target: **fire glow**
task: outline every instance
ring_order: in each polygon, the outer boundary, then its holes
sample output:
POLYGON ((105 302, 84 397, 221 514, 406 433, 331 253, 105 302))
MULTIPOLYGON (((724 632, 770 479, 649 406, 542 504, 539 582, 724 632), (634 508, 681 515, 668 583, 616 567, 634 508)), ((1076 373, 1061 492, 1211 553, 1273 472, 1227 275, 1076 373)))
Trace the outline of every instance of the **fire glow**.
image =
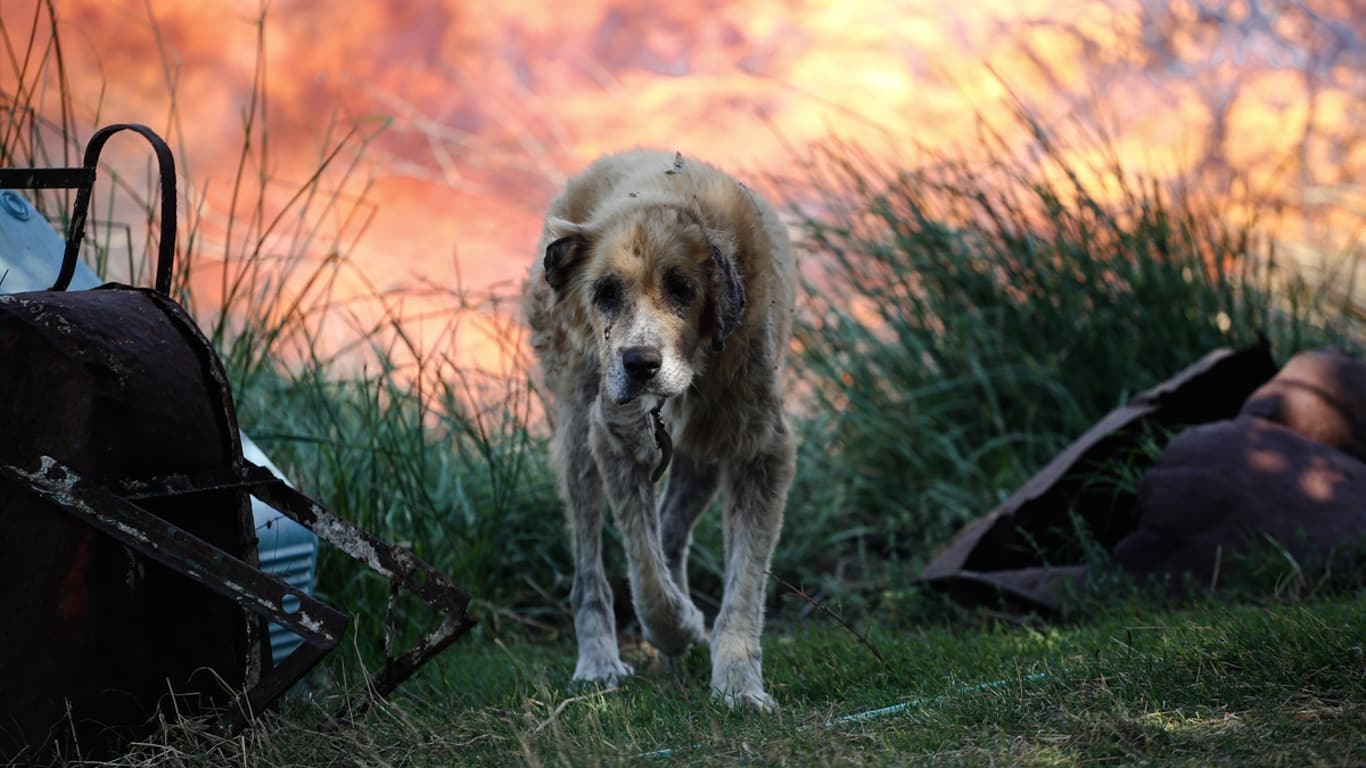
MULTIPOLYGON (((252 4, 222 0, 152 0, 142 3, 63 0, 56 9, 79 122, 139 121, 168 133, 201 204, 206 242, 223 237, 251 93, 263 83, 269 106, 254 141, 269 141, 269 172, 282 199, 317 168, 328 121, 375 134, 360 158, 358 190, 374 213, 351 253, 379 288, 456 280, 468 289, 513 292, 533 257, 543 209, 567 176, 604 152, 635 145, 658 146, 704 157, 744 178, 779 175, 805 147, 835 135, 864 145, 890 163, 915 163, 915 144, 970 154, 979 116, 1003 115, 1017 97, 1047 125, 1081 117, 1104 127, 1121 162, 1162 178, 1191 167, 1216 195, 1237 179, 1297 214, 1279 225, 1281 237, 1308 243, 1317 227, 1341 227, 1364 210, 1360 181, 1366 168, 1366 16, 1354 12, 1355 0, 1210 1, 1098 0, 1078 4, 1023 0, 832 3, 803 0, 698 3, 666 7, 638 0, 549 4, 525 0, 480 5, 443 0, 385 3, 274 2, 265 16, 252 4), (258 35, 264 76, 257 79, 258 35)), ((30 1, 5 0, 0 15, 10 41, 24 41, 36 11, 30 1)), ((482 358, 499 352, 489 341, 463 337, 464 354, 482 358)), ((405 309, 426 312, 450 297, 413 295, 405 309)), ((0 68, 0 92, 12 88, 17 58, 0 68)))

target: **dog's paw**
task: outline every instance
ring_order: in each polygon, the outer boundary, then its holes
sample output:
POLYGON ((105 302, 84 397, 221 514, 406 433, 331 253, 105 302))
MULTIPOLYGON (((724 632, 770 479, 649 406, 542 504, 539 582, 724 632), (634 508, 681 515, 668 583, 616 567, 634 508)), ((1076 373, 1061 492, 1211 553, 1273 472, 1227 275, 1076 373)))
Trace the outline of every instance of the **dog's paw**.
POLYGON ((760 653, 757 644, 752 645, 744 639, 731 634, 721 633, 711 647, 713 666, 711 688, 713 697, 721 701, 732 709, 742 707, 764 713, 774 712, 778 708, 775 700, 764 691, 760 653))
POLYGON ((580 657, 577 663, 572 682, 576 685, 615 688, 623 681, 633 673, 632 668, 617 658, 610 658, 592 659, 580 657))
POLYGON ((779 708, 777 702, 768 694, 760 689, 743 692, 712 690, 712 697, 721 702, 731 710, 744 709, 764 714, 776 713, 779 708))
POLYGON ((706 645, 708 641, 703 613, 686 598, 681 598, 676 605, 644 614, 649 617, 642 621, 645 639, 666 656, 677 657, 684 655, 692 644, 706 645))

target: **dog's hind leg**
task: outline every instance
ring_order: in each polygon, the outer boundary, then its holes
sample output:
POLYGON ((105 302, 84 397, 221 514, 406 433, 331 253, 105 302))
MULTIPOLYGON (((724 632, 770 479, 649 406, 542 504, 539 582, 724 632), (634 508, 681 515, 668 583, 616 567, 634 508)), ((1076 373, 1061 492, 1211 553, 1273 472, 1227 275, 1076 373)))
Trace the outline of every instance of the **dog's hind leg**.
POLYGON ((697 519, 706 508, 715 494, 719 481, 719 466, 713 462, 701 462, 681 451, 675 453, 670 467, 668 483, 661 507, 661 540, 663 552, 675 584, 684 595, 689 595, 687 564, 692 530, 697 519))
POLYGON ((595 403, 589 437, 593 454, 603 473, 602 480, 626 549, 633 606, 648 641, 666 655, 681 656, 692 643, 706 643, 704 618, 688 596, 675 584, 662 549, 660 518, 651 477, 653 468, 660 458, 646 410, 640 401, 618 406, 600 397, 595 403))
POLYGON ((713 628, 711 644, 713 694, 732 707, 739 705, 770 712, 777 704, 763 689, 761 637, 763 622, 763 606, 768 567, 780 532, 788 488, 794 472, 794 452, 785 426, 780 424, 769 447, 750 460, 726 466, 724 480, 726 497, 723 520, 726 568, 723 602, 713 628))
POLYGON ((602 556, 602 528, 605 506, 601 478, 588 445, 589 416, 587 406, 578 408, 561 408, 553 447, 559 476, 560 492, 566 503, 575 569, 571 598, 578 648, 578 657, 573 680, 614 686, 631 674, 632 669, 621 661, 617 641, 612 591, 604 570, 602 556))

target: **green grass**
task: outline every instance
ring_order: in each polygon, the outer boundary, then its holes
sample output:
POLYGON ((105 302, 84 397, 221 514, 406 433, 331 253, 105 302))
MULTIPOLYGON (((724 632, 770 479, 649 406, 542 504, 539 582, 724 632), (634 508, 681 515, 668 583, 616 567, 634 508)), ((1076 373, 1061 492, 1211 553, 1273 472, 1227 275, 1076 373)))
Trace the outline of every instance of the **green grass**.
POLYGON ((403 694, 352 723, 331 718, 339 703, 326 697, 292 700, 240 740, 218 741, 170 727, 115 765, 186 765, 599 765, 604 764, 933 765, 1343 765, 1366 760, 1366 600, 1346 598, 1249 606, 1209 603, 1179 611, 1116 607, 1082 625, 880 626, 870 636, 888 662, 883 667, 849 634, 821 624, 779 627, 764 639, 770 686, 784 708, 773 718, 726 711, 707 698, 705 653, 698 651, 670 666, 635 658, 644 670, 618 691, 567 690, 571 642, 464 642, 408 686, 403 694), (864 713, 900 705, 903 711, 859 718, 864 713))
MULTIPOLYGON (((988 137, 984 162, 932 154, 907 168, 889 166, 855 147, 832 142, 801 163, 793 210, 812 280, 803 294, 792 385, 803 446, 774 573, 824 600, 869 634, 888 665, 801 600, 775 588, 765 646, 770 687, 785 707, 774 719, 721 711, 707 698, 705 651, 666 666, 631 648, 641 674, 618 692, 566 690, 574 656, 567 602, 570 572, 537 393, 521 370, 473 371, 413 340, 401 293, 371 292, 368 313, 335 297, 339 277, 365 279, 350 258, 371 206, 356 164, 383 121, 332 124, 321 142, 317 169, 279 209, 266 205, 271 178, 262 99, 245 114, 232 228, 208 236, 195 196, 186 190, 175 292, 209 334, 229 370, 241 423, 304 491, 382 538, 411 548, 472 593, 480 625, 400 692, 353 724, 329 719, 378 656, 387 585, 328 547, 323 549, 318 594, 355 617, 353 637, 325 663, 310 699, 295 699, 239 739, 217 742, 194 723, 172 722, 115 764, 581 765, 620 762, 666 748, 671 762, 713 764, 1308 764, 1366 760, 1362 582, 1320 581, 1272 567, 1233 601, 1164 609, 1118 579, 1079 599, 1070 624, 995 622, 992 611, 963 610, 909 585, 920 564, 964 521, 993 507, 1103 412, 1215 347, 1269 335, 1279 356, 1327 341, 1360 340, 1362 307, 1352 290, 1356 260, 1338 253, 1345 279, 1314 285, 1275 263, 1272 237, 1253 214, 1233 220, 1216 200, 1202 200, 1114 166, 1074 172, 1053 135, 1021 114, 1036 140, 1023 155, 988 137), (913 700, 925 702, 897 715, 828 729, 830 719, 913 700), (341 327, 344 343, 322 346, 341 327)), ((64 165, 81 143, 54 43, 25 41, 27 30, 3 29, 7 51, 32 51, 16 90, 0 85, 0 161, 10 165, 64 165)), ((451 291, 441 340, 474 323, 518 350, 522 333, 506 297, 451 291)), ((715 514, 700 524, 691 568, 698 604, 712 614, 720 587, 720 534, 715 514)), ((1113 468, 1129 487, 1168 435, 1155 435, 1130 467, 1113 468)), ((154 211, 138 184, 115 177, 104 210, 121 194, 154 211)), ((432 617, 405 602, 403 643, 432 617)), ((607 547, 620 605, 627 605, 618 546, 607 547)), ((108 235, 89 242, 91 262, 112 267, 108 235)), ((54 223, 68 210, 59 195, 39 200, 54 223)))

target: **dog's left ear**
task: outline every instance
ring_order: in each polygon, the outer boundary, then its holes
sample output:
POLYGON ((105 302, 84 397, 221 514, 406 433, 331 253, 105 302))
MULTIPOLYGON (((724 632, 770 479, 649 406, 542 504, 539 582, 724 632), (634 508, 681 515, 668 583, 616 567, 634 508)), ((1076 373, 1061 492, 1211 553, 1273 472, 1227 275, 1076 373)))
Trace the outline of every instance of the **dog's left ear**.
POLYGON ((547 222, 546 235, 554 238, 546 246, 543 263, 545 278, 547 282, 556 293, 560 293, 568 283, 572 275, 584 259, 588 250, 588 239, 581 225, 558 219, 547 222))
POLYGON ((746 289, 733 258, 725 254, 715 245, 710 245, 711 257, 709 263, 709 285, 708 296, 703 318, 703 330, 711 335, 713 351, 721 351, 727 338, 739 324, 746 302, 746 289))

